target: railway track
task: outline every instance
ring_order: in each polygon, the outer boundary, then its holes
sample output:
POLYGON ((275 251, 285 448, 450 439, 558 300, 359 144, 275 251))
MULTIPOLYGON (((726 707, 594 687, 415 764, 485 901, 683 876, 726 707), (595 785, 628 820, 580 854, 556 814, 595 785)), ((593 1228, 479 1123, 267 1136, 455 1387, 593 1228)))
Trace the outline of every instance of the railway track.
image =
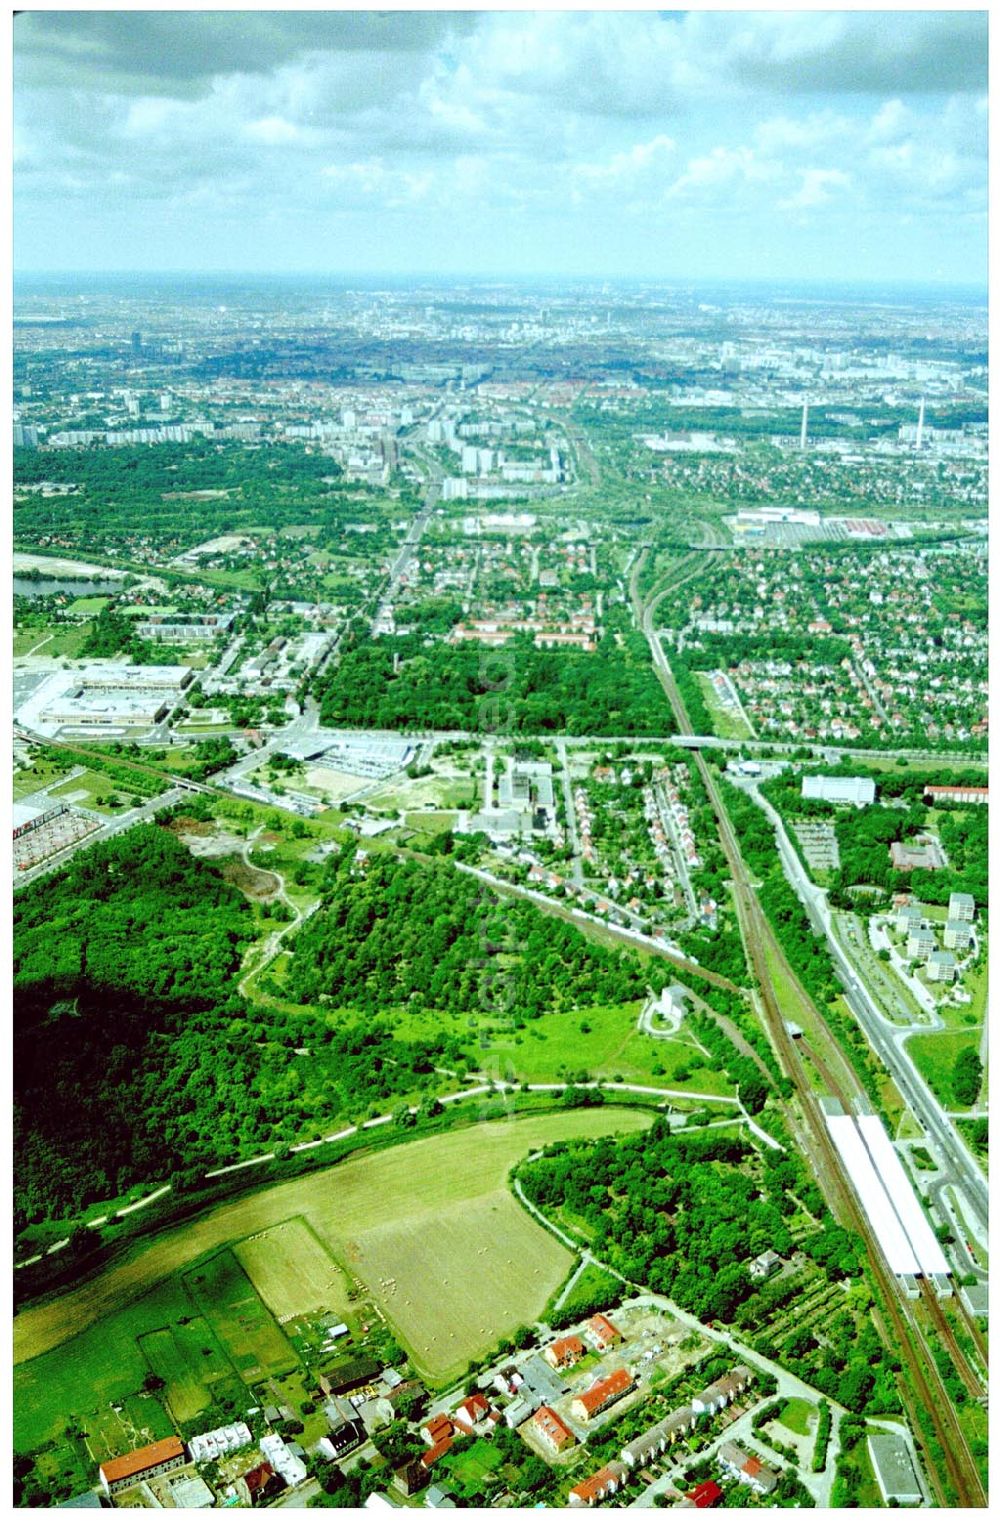
POLYGON ((853 1100, 863 1096, 859 1085, 849 1098, 843 1086, 834 1077, 827 1062, 820 1057, 809 1040, 804 1036, 796 1039, 800 1048, 815 1068, 820 1078, 830 1094, 840 1103, 845 1113, 851 1113, 853 1100))
POLYGON ((985 1387, 958 1343, 954 1330, 948 1320, 940 1300, 925 1280, 920 1279, 921 1294, 935 1328, 971 1398, 977 1401, 986 1395, 985 1387))
POLYGON ((959 1293, 955 1298, 955 1303, 959 1318, 968 1332, 981 1359, 984 1368, 988 1368, 988 1348, 984 1336, 974 1317, 970 1314, 959 1293))
MULTIPOLYGON (((71 755, 77 755, 101 762, 113 761, 131 770, 152 776, 173 786, 197 792, 219 795, 222 790, 214 786, 170 773, 166 770, 132 758, 111 755, 107 752, 72 741, 63 741, 43 739, 27 732, 21 732, 30 742, 65 751, 71 755)), ((127 783, 119 783, 121 787, 126 787, 127 783)))
MULTIPOLYGON (((892 1334, 880 1315, 875 1318, 888 1345, 898 1347, 906 1376, 898 1382, 914 1435, 924 1430, 924 1419, 930 1419, 942 1461, 923 1444, 925 1464, 938 1500, 946 1505, 953 1496, 960 1506, 981 1509, 987 1506, 985 1491, 964 1433, 929 1350, 856 1197, 831 1140, 816 1096, 788 1030, 774 991, 767 958, 768 949, 784 971, 788 963, 768 925, 750 883, 735 834, 703 755, 697 749, 693 754, 717 821, 720 841, 730 869, 734 899, 748 960, 757 978, 767 1031, 780 1063, 793 1084, 801 1106, 804 1131, 798 1134, 835 1216, 865 1242, 871 1273, 880 1293, 892 1334)), ((640 623, 650 642, 656 668, 682 734, 694 734, 683 701, 656 641, 651 621, 652 602, 645 607, 640 623)), ((844 1087, 833 1083, 830 1090, 844 1103, 844 1087)), ((821 1077, 830 1076, 827 1063, 816 1066, 821 1077)), ((804 1003, 822 1022, 810 999, 804 1003)), ((930 1297, 943 1320, 943 1312, 932 1293, 930 1297)))

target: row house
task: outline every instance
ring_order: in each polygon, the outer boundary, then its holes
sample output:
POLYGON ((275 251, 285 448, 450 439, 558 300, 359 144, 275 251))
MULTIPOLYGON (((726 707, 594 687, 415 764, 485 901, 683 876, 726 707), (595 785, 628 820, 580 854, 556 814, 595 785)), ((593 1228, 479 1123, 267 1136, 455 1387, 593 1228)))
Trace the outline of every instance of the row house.
POLYGON ((622 1461, 630 1468, 637 1468, 658 1457, 679 1438, 692 1432, 696 1427, 698 1418, 691 1406, 685 1406, 670 1413, 658 1423, 625 1445, 621 1453, 622 1461))

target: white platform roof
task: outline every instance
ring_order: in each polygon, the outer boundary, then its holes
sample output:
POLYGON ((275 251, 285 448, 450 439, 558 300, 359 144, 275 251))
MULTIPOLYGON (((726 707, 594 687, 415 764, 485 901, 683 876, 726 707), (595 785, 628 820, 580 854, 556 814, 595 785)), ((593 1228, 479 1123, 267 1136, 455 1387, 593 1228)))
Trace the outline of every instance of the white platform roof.
POLYGON ((952 1270, 919 1202, 909 1179, 879 1117, 875 1115, 862 1115, 857 1118, 857 1126, 909 1240, 917 1256, 924 1276, 951 1274, 952 1270))
POLYGON ((845 1115, 827 1115, 826 1121, 831 1137, 849 1175, 869 1222, 877 1237, 891 1271, 897 1275, 917 1275, 923 1271, 913 1248, 874 1165, 853 1117, 845 1115))

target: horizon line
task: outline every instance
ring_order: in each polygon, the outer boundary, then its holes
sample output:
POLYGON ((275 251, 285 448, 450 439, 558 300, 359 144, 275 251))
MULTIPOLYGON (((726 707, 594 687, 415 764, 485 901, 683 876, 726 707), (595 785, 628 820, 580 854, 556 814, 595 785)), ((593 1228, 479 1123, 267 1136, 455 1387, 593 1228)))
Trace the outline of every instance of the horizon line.
POLYGON ((988 293, 989 280, 948 276, 833 275, 821 276, 742 274, 717 274, 570 272, 552 270, 518 271, 344 270, 303 269, 294 270, 264 269, 131 268, 85 269, 31 267, 12 269, 12 279, 200 278, 205 279, 378 279, 456 281, 500 281, 511 284, 539 280, 709 285, 723 282, 760 285, 893 286, 936 286, 973 289, 988 293))

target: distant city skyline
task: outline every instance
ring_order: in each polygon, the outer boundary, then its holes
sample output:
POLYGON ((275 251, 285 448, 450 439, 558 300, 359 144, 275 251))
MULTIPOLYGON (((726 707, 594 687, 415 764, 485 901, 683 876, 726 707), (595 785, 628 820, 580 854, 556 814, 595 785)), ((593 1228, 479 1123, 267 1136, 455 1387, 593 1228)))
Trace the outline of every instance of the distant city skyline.
POLYGON ((890 10, 851 12, 363 12, 24 12, 14 21, 14 265, 18 273, 67 271, 447 278, 610 278, 690 281, 759 280, 985 286, 987 231, 987 12, 890 10))

